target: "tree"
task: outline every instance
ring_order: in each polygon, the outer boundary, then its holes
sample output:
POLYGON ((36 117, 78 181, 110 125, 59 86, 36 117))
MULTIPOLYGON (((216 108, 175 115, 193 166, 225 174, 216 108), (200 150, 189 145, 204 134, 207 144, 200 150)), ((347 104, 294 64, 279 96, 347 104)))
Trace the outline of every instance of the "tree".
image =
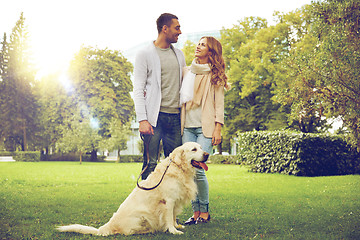
POLYGON ((268 27, 265 19, 251 17, 245 19, 237 25, 230 29, 223 30, 221 40, 224 47, 224 55, 226 59, 231 88, 225 95, 225 130, 227 136, 230 137, 237 131, 268 130, 278 129, 288 127, 287 116, 289 109, 272 100, 274 95, 273 91, 276 86, 276 79, 281 78, 284 74, 284 70, 281 65, 282 56, 287 54, 288 50, 288 29, 286 25, 280 24, 268 27))
POLYGON ((299 111, 302 105, 312 111, 316 111, 328 117, 341 117, 345 125, 350 130, 352 143, 360 150, 360 87, 359 83, 360 69, 360 35, 359 30, 360 2, 356 0, 343 1, 337 0, 328 0, 313 3, 309 12, 309 17, 311 20, 311 27, 308 33, 296 45, 292 50, 288 60, 289 66, 289 78, 287 92, 286 96, 292 98, 297 104, 292 106, 292 112, 299 111))
POLYGON ((0 82, 2 85, 7 76, 8 60, 9 55, 8 54, 8 45, 6 32, 5 34, 4 32, 3 41, 1 42, 2 48, 0 52, 0 82))
POLYGON ((223 55, 226 62, 227 67, 230 68, 230 61, 238 59, 238 51, 241 46, 250 40, 254 38, 255 35, 259 30, 267 27, 267 22, 265 19, 253 17, 249 17, 244 19, 243 21, 239 21, 238 24, 233 26, 233 28, 227 29, 223 29, 221 32, 221 40, 223 48, 223 55))
POLYGON ((321 109, 318 109, 316 102, 309 93, 308 90, 299 85, 292 85, 292 71, 294 67, 289 59, 291 59, 294 51, 299 47, 303 48, 303 47, 307 48, 313 45, 308 43, 302 46, 310 28, 311 18, 309 17, 310 5, 305 5, 304 7, 285 14, 275 13, 279 23, 288 27, 288 37, 289 49, 288 54, 284 55, 281 63, 285 74, 275 80, 276 87, 274 90, 275 95, 273 98, 274 101, 289 107, 291 111, 288 116, 289 122, 293 124, 292 127, 302 132, 309 133, 328 131, 329 125, 323 117, 321 109), (288 94, 291 92, 296 92, 295 95, 288 94), (302 101, 297 100, 302 98, 302 101))
POLYGON ((83 117, 77 118, 75 115, 74 119, 69 122, 68 121, 68 125, 62 128, 63 132, 62 137, 57 143, 57 147, 63 152, 78 152, 80 156, 80 165, 82 162, 82 156, 87 152, 89 152, 99 145, 101 138, 98 134, 98 131, 92 127, 88 117, 81 118, 83 117))
POLYGON ((130 74, 133 68, 131 63, 118 51, 114 51, 106 49, 102 50, 89 47, 82 47, 70 65, 69 74, 70 79, 73 83, 80 100, 85 102, 89 106, 94 117, 98 119, 100 123, 100 134, 105 137, 108 132, 108 127, 112 118, 117 118, 123 123, 129 122, 134 113, 134 105, 130 95, 132 88, 132 83, 130 78, 130 74))
POLYGON ((4 34, 3 41, 1 42, 2 46, 0 53, 0 105, 0 145, 5 147, 4 143, 6 139, 5 136, 4 131, 3 122, 5 119, 5 104, 7 103, 7 99, 5 93, 6 88, 5 87, 5 81, 7 78, 8 58, 8 47, 7 36, 5 32, 4 34))
MULTIPOLYGON (((110 137, 109 128, 112 120, 117 119, 123 124, 129 122, 134 114, 134 104, 129 93, 132 91, 132 83, 130 79, 130 74, 133 68, 131 63, 118 51, 114 51, 106 49, 102 50, 83 46, 75 56, 74 60, 70 63, 69 76, 74 86, 79 102, 83 102, 88 107, 91 117, 97 120, 99 124, 99 135, 105 138, 110 137)), ((96 149, 93 149, 92 156, 96 158, 96 149)))
POLYGON ((37 133, 38 145, 41 149, 45 149, 47 154, 49 152, 49 148, 55 149, 57 140, 61 138, 62 128, 67 120, 72 118, 75 115, 77 107, 77 102, 74 98, 74 95, 67 91, 60 82, 60 78, 65 77, 59 73, 54 73, 43 77, 36 82, 35 89, 41 111, 39 111, 39 124, 41 127, 41 131, 37 133))
POLYGON ((36 122, 37 110, 37 105, 35 97, 33 93, 34 77, 34 71, 31 62, 31 56, 30 49, 28 45, 28 33, 26 29, 23 12, 12 31, 9 43, 4 39, 1 53, 2 63, 1 105, 0 126, 2 139, 4 139, 7 150, 14 151, 21 145, 21 150, 26 151, 28 146, 28 140, 35 141, 34 136, 37 127, 36 122))
POLYGON ((189 66, 190 66, 195 56, 195 54, 196 44, 189 40, 187 40, 184 45, 183 49, 182 50, 185 56, 186 65, 189 66))
POLYGON ((117 152, 117 162, 121 162, 120 158, 121 158, 120 154, 121 150, 126 150, 127 148, 127 142, 131 134, 130 125, 129 123, 125 124, 121 123, 121 121, 117 119, 113 119, 110 125, 109 129, 110 137, 106 139, 105 140, 102 144, 104 146, 101 148, 108 150, 108 151, 112 151, 116 150, 117 152))

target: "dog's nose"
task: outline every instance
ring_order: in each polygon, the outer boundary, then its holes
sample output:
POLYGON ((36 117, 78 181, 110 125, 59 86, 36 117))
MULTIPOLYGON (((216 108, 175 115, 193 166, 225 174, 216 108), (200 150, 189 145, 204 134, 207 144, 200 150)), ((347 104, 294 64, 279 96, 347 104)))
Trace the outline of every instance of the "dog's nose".
POLYGON ((208 159, 209 155, 209 153, 205 152, 204 152, 203 156, 205 161, 208 159))

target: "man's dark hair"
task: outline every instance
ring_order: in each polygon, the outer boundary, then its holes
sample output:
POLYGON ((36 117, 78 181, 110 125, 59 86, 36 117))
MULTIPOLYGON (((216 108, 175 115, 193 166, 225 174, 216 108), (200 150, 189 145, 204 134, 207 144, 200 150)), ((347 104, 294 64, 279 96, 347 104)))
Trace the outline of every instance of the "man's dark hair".
POLYGON ((157 23, 157 27, 158 33, 160 33, 164 25, 168 26, 169 28, 172 22, 172 19, 178 19, 178 17, 172 14, 168 13, 164 13, 160 15, 156 22, 157 23))

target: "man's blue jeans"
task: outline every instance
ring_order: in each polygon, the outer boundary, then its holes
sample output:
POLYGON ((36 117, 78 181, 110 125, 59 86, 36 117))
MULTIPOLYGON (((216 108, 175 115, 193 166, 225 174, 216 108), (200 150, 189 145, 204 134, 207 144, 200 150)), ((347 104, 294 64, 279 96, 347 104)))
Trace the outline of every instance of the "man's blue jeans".
MULTIPOLYGON (((195 168, 196 172, 195 181, 198 187, 198 192, 196 198, 192 203, 192 208, 194 212, 200 211, 201 212, 208 212, 209 204, 209 186, 207 178, 204 169, 199 169, 195 168)), ((203 150, 210 154, 212 153, 212 138, 207 138, 203 135, 201 126, 200 128, 185 128, 182 138, 183 143, 188 142, 196 142, 200 144, 203 150)))
POLYGON ((180 114, 172 114, 160 112, 158 117, 157 126, 153 127, 154 131, 154 135, 144 135, 144 151, 143 156, 144 160, 142 169, 146 168, 147 162, 147 148, 149 151, 149 158, 150 158, 148 167, 142 175, 142 179, 145 180, 148 176, 156 167, 159 154, 159 150, 160 142, 162 139, 164 154, 166 158, 174 149, 182 144, 181 137, 181 131, 180 114), (146 142, 148 142, 150 146, 146 146, 146 142))

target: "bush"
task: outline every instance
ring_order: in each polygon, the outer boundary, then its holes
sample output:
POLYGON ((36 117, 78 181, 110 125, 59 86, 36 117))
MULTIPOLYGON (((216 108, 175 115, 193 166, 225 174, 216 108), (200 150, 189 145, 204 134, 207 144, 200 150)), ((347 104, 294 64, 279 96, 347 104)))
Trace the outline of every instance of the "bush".
POLYGON ((13 152, 5 151, 0 151, 0 156, 13 156, 13 152))
POLYGON ((38 151, 16 151, 12 153, 13 159, 17 161, 26 162, 39 162, 40 160, 40 152, 38 151))
MULTIPOLYGON (((241 163, 238 156, 230 155, 224 156, 226 155, 210 155, 209 158, 208 163, 213 164, 236 164, 234 165, 241 164, 241 163)), ((138 162, 142 163, 143 161, 143 156, 141 155, 122 155, 120 159, 120 163, 125 163, 138 162)))
POLYGON ((214 164, 231 164, 238 165, 242 163, 242 162, 239 158, 239 156, 231 155, 210 155, 209 158, 208 162, 214 164))
POLYGON ((277 172, 291 175, 304 176, 318 176, 339 175, 360 173, 360 154, 355 150, 344 140, 338 136, 319 134, 309 134, 280 131, 271 132, 265 131, 263 132, 248 132, 238 134, 239 152, 239 158, 249 165, 254 172, 269 172, 273 173, 277 172))
MULTIPOLYGON (((62 153, 55 153, 57 154, 46 155, 42 155, 41 161, 73 161, 78 162, 80 161, 80 157, 78 153, 66 153, 60 154, 62 153)), ((139 162, 143 162, 143 160, 142 155, 121 155, 120 158, 120 162, 122 163, 139 162)), ((86 162, 90 162, 91 157, 90 154, 87 154, 82 156, 82 161, 86 162)), ((96 162, 104 162, 106 158, 106 156, 102 155, 98 155, 97 157, 98 161, 96 162)))
MULTIPOLYGON (((42 155, 41 160, 44 161, 72 161, 79 162, 80 160, 80 155, 77 153, 55 153, 57 154, 46 155, 42 155)), ((82 161, 86 162, 90 162, 91 156, 90 154, 86 154, 82 156, 82 161)), ((97 162, 104 162, 106 157, 106 156, 101 155, 100 157, 98 154, 97 158, 97 162)))
POLYGON ((142 164, 143 160, 143 156, 141 155, 121 155, 120 157, 120 161, 118 162, 123 163, 139 162, 141 162, 142 164))

